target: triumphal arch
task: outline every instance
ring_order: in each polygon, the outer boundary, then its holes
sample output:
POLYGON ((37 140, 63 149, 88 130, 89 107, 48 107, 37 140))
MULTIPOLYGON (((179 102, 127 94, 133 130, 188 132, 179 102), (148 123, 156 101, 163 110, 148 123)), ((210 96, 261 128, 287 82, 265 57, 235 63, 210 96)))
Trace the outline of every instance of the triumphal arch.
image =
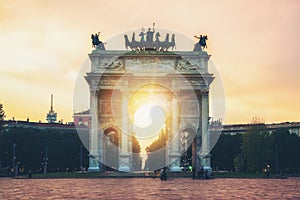
POLYGON ((176 45, 175 34, 166 33, 164 42, 159 40, 160 33, 150 30, 146 33, 142 32, 140 40, 135 40, 135 33, 133 33, 131 41, 124 34, 124 44, 130 50, 106 50, 104 44, 98 39, 98 35, 93 35, 93 43, 95 47, 89 55, 91 63, 91 70, 85 77, 89 85, 90 91, 90 109, 91 119, 90 140, 89 171, 103 171, 103 164, 119 171, 133 171, 132 138, 135 134, 133 130, 133 116, 137 109, 148 101, 159 106, 165 114, 164 129, 167 135, 167 141, 165 155, 165 166, 169 167, 169 171, 181 171, 180 164, 180 158, 188 144, 193 146, 193 168, 203 167, 207 169, 210 168, 210 138, 208 130, 209 116, 209 87, 214 78, 208 71, 208 61, 210 57, 204 49, 206 38, 201 36, 200 40, 191 51, 172 51, 176 45))

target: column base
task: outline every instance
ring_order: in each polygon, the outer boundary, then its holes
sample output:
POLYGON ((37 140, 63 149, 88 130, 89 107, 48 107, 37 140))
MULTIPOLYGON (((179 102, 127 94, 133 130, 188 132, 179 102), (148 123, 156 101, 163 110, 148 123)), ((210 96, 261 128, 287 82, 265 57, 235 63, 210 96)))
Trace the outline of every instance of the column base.
POLYGON ((171 163, 169 167, 169 170, 173 172, 178 172, 182 171, 180 167, 180 154, 178 153, 171 153, 171 155, 169 157, 170 163, 171 163))
POLYGON ((119 167, 118 171, 123 172, 130 172, 130 168, 127 166, 122 166, 120 167, 119 167))
POLYGON ((95 153, 93 154, 89 154, 89 166, 88 171, 91 172, 101 171, 101 167, 100 169, 99 165, 100 167, 99 162, 99 155, 95 153))
POLYGON ((169 170, 169 171, 174 172, 180 172, 183 170, 178 166, 171 166, 169 170))
POLYGON ((201 165, 203 168, 205 172, 207 169, 209 176, 212 172, 212 171, 210 159, 211 155, 209 154, 207 154, 203 156, 200 156, 201 161, 201 165))
POLYGON ((129 172, 131 171, 130 164, 130 155, 126 152, 121 152, 119 156, 119 166, 118 170, 124 172, 129 172))
POLYGON ((98 167, 89 167, 88 170, 88 172, 99 172, 100 170, 100 168, 98 167))

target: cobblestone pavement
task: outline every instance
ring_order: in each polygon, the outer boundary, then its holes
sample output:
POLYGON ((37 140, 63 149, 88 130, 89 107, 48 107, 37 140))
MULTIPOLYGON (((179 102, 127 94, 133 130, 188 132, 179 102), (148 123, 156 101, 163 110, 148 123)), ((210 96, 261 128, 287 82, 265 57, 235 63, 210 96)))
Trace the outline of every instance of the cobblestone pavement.
POLYGON ((0 199, 90 199, 164 199, 300 199, 300 178, 278 179, 225 179, 201 180, 194 180, 186 178, 181 178, 165 181, 160 181, 160 179, 144 178, 136 178, 122 179, 118 178, 104 179, 20 179, 0 178, 0 199))

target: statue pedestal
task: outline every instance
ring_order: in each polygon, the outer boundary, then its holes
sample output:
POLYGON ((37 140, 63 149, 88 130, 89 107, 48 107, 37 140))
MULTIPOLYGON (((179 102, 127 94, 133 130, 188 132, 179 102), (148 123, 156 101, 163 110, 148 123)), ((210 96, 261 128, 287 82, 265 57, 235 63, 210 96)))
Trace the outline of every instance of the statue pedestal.
POLYGON ((119 158, 119 166, 118 170, 124 172, 129 172, 131 171, 130 166, 130 157, 129 153, 125 152, 121 152, 123 153, 120 153, 119 158))
POLYGON ((99 155, 95 154, 89 154, 89 166, 88 170, 89 172, 102 171, 102 170, 99 166, 99 155))

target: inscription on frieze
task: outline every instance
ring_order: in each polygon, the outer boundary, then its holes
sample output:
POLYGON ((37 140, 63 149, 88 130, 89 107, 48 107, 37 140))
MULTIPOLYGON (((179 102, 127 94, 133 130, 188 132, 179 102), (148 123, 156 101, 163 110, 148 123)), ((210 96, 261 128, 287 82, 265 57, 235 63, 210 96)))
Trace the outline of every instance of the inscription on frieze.
POLYGON ((174 71, 175 61, 170 59, 171 60, 162 59, 164 60, 156 59, 128 59, 126 60, 125 61, 125 66, 126 70, 139 73, 140 72, 158 72, 173 73, 174 71))

